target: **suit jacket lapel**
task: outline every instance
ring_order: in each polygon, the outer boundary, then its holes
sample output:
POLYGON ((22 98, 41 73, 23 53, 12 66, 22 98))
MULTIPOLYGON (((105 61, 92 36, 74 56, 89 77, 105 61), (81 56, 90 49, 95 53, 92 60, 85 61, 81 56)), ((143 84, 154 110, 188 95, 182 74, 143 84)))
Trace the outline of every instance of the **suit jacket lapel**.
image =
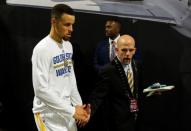
POLYGON ((131 91, 130 92, 130 88, 128 82, 127 77, 125 73, 124 69, 117 57, 115 57, 112 62, 112 63, 116 68, 122 81, 120 82, 122 82, 121 86, 122 84, 122 88, 124 91, 126 96, 129 97, 133 98, 133 95, 131 91))
POLYGON ((106 55, 108 58, 108 62, 110 62, 110 46, 109 39, 107 39, 105 46, 106 44, 106 51, 107 55, 106 55))
POLYGON ((134 60, 132 60, 133 76, 134 76, 134 89, 133 94, 137 99, 138 97, 138 72, 136 64, 134 60))

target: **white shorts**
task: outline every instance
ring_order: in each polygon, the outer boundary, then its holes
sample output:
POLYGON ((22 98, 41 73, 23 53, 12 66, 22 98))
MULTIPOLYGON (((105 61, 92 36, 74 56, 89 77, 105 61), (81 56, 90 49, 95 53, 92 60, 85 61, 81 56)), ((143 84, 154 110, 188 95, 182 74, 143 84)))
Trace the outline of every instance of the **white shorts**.
POLYGON ((72 119, 66 118, 64 118, 55 113, 49 111, 47 112, 48 111, 44 111, 40 113, 35 113, 34 115, 36 124, 38 129, 38 131, 77 131, 77 127, 76 124, 75 119, 71 118, 72 119))

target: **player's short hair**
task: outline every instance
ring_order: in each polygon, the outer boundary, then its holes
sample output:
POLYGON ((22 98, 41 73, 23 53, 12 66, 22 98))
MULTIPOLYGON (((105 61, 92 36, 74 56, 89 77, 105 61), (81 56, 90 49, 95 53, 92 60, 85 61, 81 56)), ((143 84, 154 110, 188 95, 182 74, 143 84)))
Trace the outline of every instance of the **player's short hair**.
POLYGON ((56 18, 57 19, 61 18, 61 16, 65 13, 71 15, 75 15, 75 13, 71 7, 65 4, 59 4, 55 5, 52 9, 51 14, 51 18, 56 18))

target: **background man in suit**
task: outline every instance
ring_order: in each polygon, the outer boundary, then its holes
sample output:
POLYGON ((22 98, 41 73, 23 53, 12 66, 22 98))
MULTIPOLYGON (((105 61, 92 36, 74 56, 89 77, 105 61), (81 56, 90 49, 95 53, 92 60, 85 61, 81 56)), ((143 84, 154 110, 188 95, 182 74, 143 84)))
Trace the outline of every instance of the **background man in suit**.
POLYGON ((133 57, 136 51, 134 38, 128 35, 123 35, 118 39, 116 51, 116 55, 117 55, 110 63, 106 65, 101 69, 99 74, 100 76, 100 80, 96 88, 93 92, 90 97, 91 111, 91 116, 93 115, 104 100, 105 100, 108 105, 103 105, 108 108, 107 112, 107 119, 108 123, 107 127, 108 128, 103 130, 112 131, 134 131, 136 123, 139 106, 138 100, 140 96, 140 90, 141 92, 140 85, 140 63, 139 63, 133 59, 133 57), (130 82, 128 79, 130 73, 131 74, 131 78, 130 82))
POLYGON ((106 39, 105 39, 98 43, 97 47, 96 47, 94 59, 95 70, 98 71, 99 71, 101 67, 108 63, 113 59, 112 48, 112 44, 114 44, 116 46, 117 41, 120 36, 121 27, 121 23, 118 19, 112 18, 110 19, 108 19, 105 24, 105 31, 106 39))

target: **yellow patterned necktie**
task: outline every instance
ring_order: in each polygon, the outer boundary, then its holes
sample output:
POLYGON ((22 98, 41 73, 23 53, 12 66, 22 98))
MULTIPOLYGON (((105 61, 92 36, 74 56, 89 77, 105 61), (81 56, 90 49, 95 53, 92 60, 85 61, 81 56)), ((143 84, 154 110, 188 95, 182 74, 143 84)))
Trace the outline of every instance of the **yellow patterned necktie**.
POLYGON ((132 73, 128 67, 128 72, 127 73, 129 74, 127 74, 129 86, 131 90, 132 94, 133 93, 134 87, 134 82, 132 73))

